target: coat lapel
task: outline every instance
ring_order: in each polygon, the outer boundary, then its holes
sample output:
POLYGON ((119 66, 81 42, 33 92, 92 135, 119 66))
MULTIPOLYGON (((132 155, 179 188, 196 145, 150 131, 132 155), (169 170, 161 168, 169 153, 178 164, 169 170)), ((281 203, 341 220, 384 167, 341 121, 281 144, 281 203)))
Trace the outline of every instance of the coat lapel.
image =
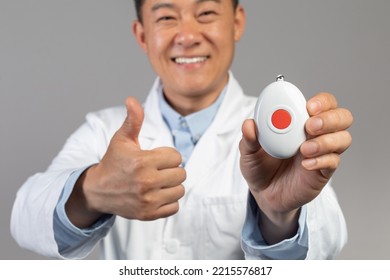
POLYGON ((238 148, 236 141, 240 134, 242 123, 241 118, 236 116, 243 116, 243 93, 241 88, 234 78, 232 74, 230 74, 226 95, 214 120, 196 145, 192 154, 187 164, 187 179, 184 184, 188 190, 194 185, 208 178, 211 173, 215 171, 216 167, 226 160, 233 150, 238 148))
POLYGON ((148 96, 144 105, 145 114, 145 118, 139 135, 140 139, 141 149, 152 149, 158 147, 173 147, 173 141, 172 136, 167 126, 162 117, 159 105, 158 94, 161 86, 159 79, 156 79, 152 88, 148 96))

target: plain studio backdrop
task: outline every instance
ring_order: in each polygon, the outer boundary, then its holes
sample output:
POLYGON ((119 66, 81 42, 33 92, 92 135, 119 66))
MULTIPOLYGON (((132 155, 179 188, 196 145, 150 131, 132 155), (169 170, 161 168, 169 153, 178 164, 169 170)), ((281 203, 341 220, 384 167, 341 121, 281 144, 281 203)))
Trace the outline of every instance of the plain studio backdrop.
MULTIPOLYGON (((247 28, 243 39, 239 42, 232 70, 247 94, 257 96, 264 86, 273 81, 278 74, 284 74, 287 80, 297 85, 308 99, 319 91, 329 91, 336 95, 340 106, 349 108, 353 113, 355 121, 350 130, 353 136, 353 145, 343 156, 341 164, 334 176, 333 184, 348 223, 349 241, 338 259, 390 259, 390 231, 389 146, 390 96, 389 92, 390 68, 390 1, 386 0, 295 0, 269 1, 243 0, 247 15, 247 28)), ((17 190, 34 173, 44 171, 61 148, 69 135, 81 125, 87 112, 122 104, 128 95, 133 95, 143 102, 155 77, 146 57, 137 45, 132 35, 132 22, 135 18, 132 0, 0 0, 0 124, 1 128, 0 147, 0 259, 45 259, 40 256, 19 248, 9 233, 10 214, 17 190)), ((90 258, 98 258, 97 250, 90 258)))

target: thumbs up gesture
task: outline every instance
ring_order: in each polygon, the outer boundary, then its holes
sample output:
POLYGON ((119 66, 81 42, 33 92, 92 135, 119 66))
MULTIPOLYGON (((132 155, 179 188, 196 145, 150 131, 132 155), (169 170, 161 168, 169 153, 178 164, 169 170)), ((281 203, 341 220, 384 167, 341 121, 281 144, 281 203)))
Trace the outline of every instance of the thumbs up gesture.
POLYGON ((65 207, 68 216, 72 223, 81 228, 87 227, 104 214, 112 214, 121 216, 128 219, 152 220, 173 215, 179 210, 178 200, 184 196, 184 188, 181 184, 186 178, 186 172, 180 165, 182 161, 180 153, 175 149, 168 147, 163 147, 150 150, 142 150, 139 145, 138 136, 143 123, 144 113, 143 109, 136 99, 129 97, 126 101, 127 115, 122 125, 112 138, 106 153, 99 164, 91 167, 80 177, 69 200, 65 207))

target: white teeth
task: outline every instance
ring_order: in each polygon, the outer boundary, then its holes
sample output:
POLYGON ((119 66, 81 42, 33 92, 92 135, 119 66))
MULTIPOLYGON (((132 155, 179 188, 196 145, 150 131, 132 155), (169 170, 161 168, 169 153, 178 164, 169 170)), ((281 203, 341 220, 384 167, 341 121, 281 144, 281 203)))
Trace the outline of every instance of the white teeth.
POLYGON ((199 63, 203 62, 207 60, 207 57, 197 57, 189 58, 179 57, 174 59, 176 63, 181 64, 190 64, 199 63))

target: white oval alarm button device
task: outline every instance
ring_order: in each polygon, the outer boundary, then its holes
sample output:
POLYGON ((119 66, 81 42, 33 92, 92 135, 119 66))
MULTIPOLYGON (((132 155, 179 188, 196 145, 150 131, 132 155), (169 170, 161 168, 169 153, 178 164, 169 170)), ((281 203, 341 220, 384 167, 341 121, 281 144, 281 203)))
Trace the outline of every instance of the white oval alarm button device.
POLYGON ((256 105, 254 118, 256 123, 258 135, 259 143, 268 154, 276 158, 284 159, 294 156, 298 151, 300 146, 306 139, 305 124, 309 116, 306 109, 306 101, 300 90, 294 85, 288 82, 284 81, 284 76, 277 76, 277 81, 270 84, 260 94, 256 105))

